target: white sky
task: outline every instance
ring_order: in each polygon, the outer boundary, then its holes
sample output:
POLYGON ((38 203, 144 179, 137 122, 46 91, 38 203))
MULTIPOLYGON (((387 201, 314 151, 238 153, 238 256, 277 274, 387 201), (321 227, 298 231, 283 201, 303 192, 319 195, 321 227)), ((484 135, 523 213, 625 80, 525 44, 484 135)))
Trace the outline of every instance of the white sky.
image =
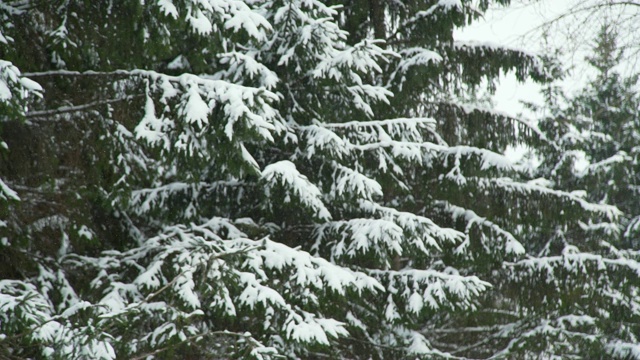
MULTIPOLYGON (((572 0, 542 0, 533 4, 525 6, 516 4, 506 8, 498 8, 487 12, 483 21, 479 22, 456 33, 455 37, 459 40, 472 40, 484 42, 491 42, 524 49, 531 52, 544 52, 542 39, 536 38, 532 31, 547 20, 561 13, 567 9, 572 0)), ((514 116, 520 116, 535 121, 534 114, 528 113, 521 104, 522 100, 543 104, 543 100, 539 91, 540 86, 531 81, 524 83, 518 83, 514 75, 510 74, 501 80, 494 97, 495 109, 514 116)), ((525 148, 509 148, 506 152, 507 156, 515 161, 522 157, 525 152, 525 148)))
MULTIPOLYGON (((485 19, 456 33, 456 38, 460 40, 473 40, 487 42, 492 42, 513 47, 521 48, 534 52, 544 53, 544 45, 540 36, 531 31, 543 23, 565 12, 577 0, 541 0, 528 5, 516 4, 517 0, 509 7, 490 10, 485 14, 485 19)), ((542 103, 538 85, 532 82, 520 84, 516 81, 514 75, 504 77, 499 85, 495 97, 496 109, 514 115, 524 111, 520 101, 524 100, 542 103)), ((564 83, 564 87, 570 91, 578 88, 586 80, 585 71, 574 71, 564 83)), ((574 57, 565 59, 569 64, 574 63, 581 64, 585 54, 584 52, 573 53, 567 50, 574 57)), ((563 47, 563 36, 556 32, 552 45, 563 47)), ((593 30, 597 30, 599 24, 595 20, 593 30)))
MULTIPOLYGON (((506 8, 498 8, 487 11, 483 20, 454 34, 456 39, 489 42, 524 49, 531 52, 547 53, 540 31, 534 32, 539 26, 577 6, 593 5, 605 0, 513 0, 512 5, 506 8), (522 5, 526 1, 529 5, 522 5)), ((559 49, 564 52, 561 61, 568 73, 560 84, 569 95, 581 89, 594 73, 584 60, 591 50, 594 38, 601 25, 609 19, 618 20, 627 18, 627 14, 632 19, 631 26, 620 30, 636 32, 640 26, 633 25, 638 17, 637 8, 616 7, 617 13, 593 12, 580 14, 581 18, 566 17, 567 22, 559 24, 552 32, 553 36, 548 38, 548 49, 559 49), (571 28, 566 24, 573 24, 571 28)), ((523 84, 518 83, 513 75, 508 75, 501 80, 494 98, 496 110, 535 121, 535 114, 526 111, 520 102, 524 100, 543 105, 543 100, 539 91, 540 86, 530 81, 523 84)), ((619 69, 624 75, 640 71, 640 61, 636 56, 635 61, 632 56, 620 65, 619 69)), ((524 149, 507 149, 506 155, 514 160, 522 156, 524 149)), ((583 167, 586 162, 575 164, 583 167)))

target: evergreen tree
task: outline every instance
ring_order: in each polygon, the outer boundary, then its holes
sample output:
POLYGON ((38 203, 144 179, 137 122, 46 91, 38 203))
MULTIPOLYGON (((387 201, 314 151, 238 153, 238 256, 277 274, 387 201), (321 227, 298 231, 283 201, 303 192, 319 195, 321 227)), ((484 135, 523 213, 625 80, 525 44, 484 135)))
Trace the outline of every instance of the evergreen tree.
MULTIPOLYGON (((342 4, 309 0, 259 0, 59 1, 37 3, 0 1, 2 134, 6 150, 0 169, 3 207, 0 280, 0 356, 20 358, 109 359, 117 358, 378 358, 496 356, 548 354, 547 348, 518 349, 516 338, 539 316, 545 295, 518 292, 550 229, 579 228, 576 219, 614 218, 617 212, 612 206, 592 204, 576 194, 546 187, 543 182, 521 182, 529 170, 513 166, 502 154, 508 146, 523 143, 537 148, 545 142, 536 126, 492 111, 474 98, 487 83, 490 90, 500 72, 515 71, 519 78, 549 79, 540 61, 526 51, 454 40, 452 31, 478 18, 490 1, 346 1, 342 4), (484 342, 466 334, 485 322, 498 322, 516 316, 519 326, 504 325, 484 342)), ((555 318, 561 326, 572 318, 555 318)))
POLYGON ((594 55, 586 60, 597 70, 597 75, 573 101, 570 111, 573 116, 582 117, 583 121, 578 128, 587 134, 583 149, 590 165, 581 176, 585 182, 591 181, 591 184, 584 184, 590 191, 593 201, 617 205, 624 214, 621 221, 623 237, 626 243, 620 246, 637 248, 640 243, 640 233, 638 228, 640 224, 640 202, 638 198, 640 169, 638 159, 639 154, 638 141, 640 137, 640 96, 637 89, 638 75, 623 78, 614 68, 619 65, 624 53, 617 45, 618 34, 613 25, 605 24, 601 29, 594 48, 594 55), (607 186, 597 186, 604 183, 607 186))
POLYGON ((613 205, 622 211, 616 222, 578 222, 579 228, 558 228, 536 260, 520 264, 530 272, 526 281, 539 288, 546 284, 553 284, 549 289, 555 288, 555 293, 545 294, 544 307, 526 310, 537 314, 543 308, 544 320, 534 333, 536 341, 555 339, 546 345, 550 354, 570 353, 585 358, 639 358, 638 337, 639 312, 638 307, 638 252, 632 245, 636 237, 634 224, 639 210, 636 199, 638 164, 635 156, 639 125, 638 113, 640 103, 636 89, 637 77, 623 79, 615 70, 622 53, 616 46, 616 33, 611 25, 603 25, 593 50, 593 56, 587 59, 597 71, 597 76, 573 99, 566 96, 556 87, 548 87, 545 93, 547 101, 540 127, 554 145, 536 154, 543 161, 536 174, 547 179, 554 188, 562 190, 581 190, 574 193, 593 203, 613 205))

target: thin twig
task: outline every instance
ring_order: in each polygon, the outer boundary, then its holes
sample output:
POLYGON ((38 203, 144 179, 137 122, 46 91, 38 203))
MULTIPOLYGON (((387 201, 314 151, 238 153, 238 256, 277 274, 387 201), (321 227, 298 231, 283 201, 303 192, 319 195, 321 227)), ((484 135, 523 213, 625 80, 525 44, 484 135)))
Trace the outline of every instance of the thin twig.
MULTIPOLYGON (((130 95, 122 98, 96 101, 80 105, 70 106, 65 106, 54 109, 48 110, 38 111, 34 111, 26 113, 26 118, 32 121, 37 118, 40 118, 67 113, 80 112, 93 107, 115 103, 119 102, 126 101, 142 97, 144 94, 140 94, 136 95, 130 95)), ((45 120, 36 120, 39 121, 47 121, 45 120)))
POLYGON ((69 70, 51 70, 53 71, 35 72, 28 72, 22 73, 23 76, 31 78, 38 77, 63 76, 74 76, 78 77, 95 76, 112 76, 116 75, 123 76, 136 76, 140 74, 131 71, 125 70, 118 70, 106 72, 94 71, 91 70, 82 72, 69 70))

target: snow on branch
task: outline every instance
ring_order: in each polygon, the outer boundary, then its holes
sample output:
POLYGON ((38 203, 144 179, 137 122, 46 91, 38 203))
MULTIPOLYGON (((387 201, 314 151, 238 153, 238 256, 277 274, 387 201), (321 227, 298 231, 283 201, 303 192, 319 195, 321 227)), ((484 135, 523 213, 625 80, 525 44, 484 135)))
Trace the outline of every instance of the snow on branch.
POLYGON ((596 321, 593 317, 585 315, 566 315, 551 319, 543 318, 532 324, 526 321, 521 321, 511 326, 504 327, 496 336, 510 340, 507 346, 493 355, 492 358, 510 357, 522 351, 527 352, 528 347, 526 343, 532 343, 538 346, 542 343, 543 347, 535 352, 535 356, 539 356, 545 354, 552 356, 557 353, 556 346, 566 346, 567 343, 581 342, 588 343, 596 343, 600 341, 600 337, 583 330, 586 328, 591 328, 595 325, 596 321), (560 340, 558 341, 549 341, 550 338, 560 340), (541 339, 548 339, 542 342, 541 339))
POLYGON ((32 96, 42 97, 43 88, 39 84, 25 76, 23 76, 18 68, 8 61, 0 59, 0 103, 6 103, 14 106, 23 115, 26 109, 22 103, 24 101, 29 97, 32 96))
POLYGON ((314 314, 305 312, 303 314, 299 314, 292 312, 289 316, 286 321, 285 329, 287 337, 294 340, 306 343, 318 343, 326 346, 330 345, 329 338, 337 338, 349 335, 349 332, 345 329, 345 324, 332 319, 327 319, 317 318, 314 314))
POLYGON ((233 128, 235 123, 244 118, 248 119, 248 126, 254 128, 263 138, 273 141, 270 131, 275 130, 273 123, 276 117, 275 111, 267 103, 278 100, 277 95, 264 89, 252 88, 234 84, 223 80, 217 80, 191 74, 184 74, 177 76, 173 76, 145 70, 134 70, 127 73, 133 76, 140 76, 151 80, 158 85, 163 94, 162 99, 172 98, 176 93, 175 85, 186 90, 185 101, 182 105, 182 113, 189 122, 197 122, 202 126, 208 122, 207 118, 213 107, 217 104, 222 104, 222 108, 227 116, 227 123, 223 131, 231 141, 233 137, 233 128), (253 112, 255 108, 259 112, 253 112))
POLYGON ((640 215, 636 216, 630 220, 623 234, 624 238, 628 238, 632 236, 639 231, 640 231, 640 215))
POLYGON ((435 4, 431 5, 427 10, 421 11, 416 12, 414 16, 409 18, 404 25, 422 21, 426 18, 429 18, 439 11, 448 12, 453 10, 460 11, 464 8, 463 3, 459 0, 438 0, 435 4))
POLYGON ((359 197, 368 200, 372 200, 374 197, 383 196, 382 186, 375 180, 351 168, 342 165, 335 162, 331 162, 334 169, 333 179, 331 191, 331 196, 334 198, 347 195, 359 197))
POLYGON ((563 251, 562 255, 523 259, 513 263, 505 263, 512 268, 523 268, 530 272, 543 270, 551 276, 556 269, 563 269, 571 273, 588 275, 590 271, 587 271, 587 266, 591 266, 595 269, 603 270, 607 268, 612 268, 625 269, 636 276, 640 276, 640 263, 636 260, 622 255, 618 257, 612 258, 597 254, 591 253, 580 252, 578 248, 574 246, 567 246, 563 251))
POLYGON ((366 84, 357 84, 359 85, 347 87, 355 107, 363 112, 370 117, 374 116, 374 113, 369 103, 382 101, 388 104, 389 102, 388 97, 390 97, 394 94, 380 86, 374 86, 366 84))
MULTIPOLYGON (((329 239, 338 236, 336 243, 331 245, 331 259, 336 259, 345 256, 352 258, 359 256, 366 255, 372 252, 376 253, 377 257, 385 260, 390 258, 392 254, 402 255, 405 241, 403 229, 392 221, 380 219, 353 219, 346 221, 338 221, 325 223, 316 229, 317 237, 316 246, 329 244, 329 239)), ((386 266, 391 266, 387 262, 386 266)))
MULTIPOLYGON (((307 134, 308 144, 306 155, 310 157, 319 149, 326 149, 339 158, 354 151, 367 152, 377 152, 380 159, 380 170, 386 170, 389 162, 396 165, 397 159, 404 159, 422 166, 427 158, 440 157, 446 167, 450 157, 453 157, 453 166, 446 176, 460 183, 465 183, 466 179, 462 173, 461 167, 463 158, 478 158, 481 170, 495 169, 508 171, 514 169, 514 165, 506 156, 483 148, 468 146, 447 146, 441 138, 437 137, 439 144, 425 141, 420 129, 430 129, 432 120, 427 118, 413 121, 406 121, 402 119, 396 119, 368 122, 357 122, 315 125, 300 127, 307 134), (350 139, 341 136, 328 129, 335 130, 352 129, 349 135, 350 139), (389 128, 389 132, 385 131, 384 127, 389 128)), ((395 172, 401 172, 401 167, 393 167, 395 172)))
POLYGON ((140 284, 147 284, 152 288, 158 288, 160 276, 156 272, 168 254, 165 252, 190 254, 188 258, 181 259, 194 267, 208 263, 212 257, 219 259, 236 254, 245 259, 243 267, 258 276, 251 279, 267 280, 265 270, 286 271, 289 267, 293 272, 292 281, 303 290, 312 286, 320 290, 326 287, 343 295, 348 286, 359 292, 380 290, 380 286, 376 281, 362 274, 332 264, 322 258, 315 257, 303 251, 291 248, 283 244, 266 239, 258 240, 251 240, 230 221, 222 218, 213 218, 203 225, 177 226, 167 228, 164 233, 146 241, 144 248, 129 255, 137 257, 143 254, 157 253, 159 263, 152 263, 151 267, 137 278, 140 284), (227 239, 223 239, 219 234, 226 234, 227 239))
POLYGON ((17 193, 13 190, 0 178, 0 200, 11 200, 20 201, 20 198, 17 193))
POLYGON ((429 142, 422 143, 418 143, 403 141, 399 141, 388 139, 386 140, 378 141, 374 141, 366 143, 355 143, 347 142, 346 146, 350 149, 364 152, 369 151, 376 151, 389 149, 391 153, 391 158, 400 158, 420 164, 422 163, 424 153, 436 153, 444 148, 440 146, 429 142))
POLYGON ((397 271, 391 270, 367 270, 368 274, 378 279, 390 289, 407 289, 401 292, 390 292, 387 299, 386 315, 387 320, 391 322, 398 318, 400 313, 407 314, 406 310, 398 310, 397 301, 401 301, 410 313, 417 314, 426 309, 434 311, 449 307, 464 309, 472 308, 475 301, 479 295, 489 289, 492 285, 474 276, 462 276, 454 269, 448 267, 448 272, 431 270, 405 269, 397 271))
POLYGON ((332 79, 338 82, 345 82, 350 85, 347 88, 353 98, 353 105, 369 116, 373 116, 373 111, 369 103, 372 102, 380 102, 389 103, 389 98, 394 94, 383 87, 364 84, 360 74, 381 73, 383 69, 378 65, 378 61, 384 61, 388 57, 398 56, 395 52, 383 49, 376 45, 377 41, 366 40, 345 49, 336 51, 324 59, 317 65, 313 71, 313 76, 317 79, 332 79))
POLYGON ((287 203, 291 202, 292 197, 299 200, 301 204, 312 210, 317 219, 327 220, 331 218, 331 214, 322 202, 322 192, 303 175, 297 171, 295 164, 287 160, 283 160, 265 167, 262 173, 262 177, 266 181, 265 190, 268 197, 272 196, 276 187, 282 188, 284 192, 283 202, 287 203))
POLYGON ((513 192, 527 195, 531 194, 535 194, 551 196, 563 200, 578 204, 586 211, 603 215, 610 219, 616 219, 621 215, 621 211, 616 207, 611 205, 590 203, 575 193, 571 193, 559 190, 555 190, 541 185, 534 181, 526 183, 516 182, 509 178, 484 178, 470 177, 466 179, 471 179, 477 182, 481 187, 489 187, 494 186, 510 192, 513 192))
MULTIPOLYGON (((404 75, 409 71, 409 69, 415 66, 423 66, 436 63, 440 63, 443 59, 441 55, 434 51, 427 49, 416 47, 411 47, 399 51, 401 58, 401 60, 393 74, 392 73, 391 78, 395 78, 399 72, 404 75)), ((402 84, 405 81, 401 81, 402 84)))
POLYGON ((402 228, 409 238, 407 241, 423 253, 429 253, 428 248, 441 249, 440 244, 448 243, 459 243, 464 239, 465 234, 449 228, 442 228, 433 222, 431 219, 408 212, 404 212, 393 208, 383 206, 371 201, 361 200, 359 204, 361 209, 380 218, 392 221, 402 228))
POLYGON ((306 142, 305 155, 308 159, 316 154, 316 149, 322 152, 326 152, 331 156, 340 159, 349 154, 349 150, 345 146, 345 141, 333 131, 322 126, 311 124, 313 125, 299 127, 303 132, 306 142))
POLYGON ((612 169, 615 165, 620 164, 632 164, 633 158, 623 151, 620 151, 615 154, 602 160, 595 163, 590 163, 586 168, 576 175, 579 177, 583 177, 589 174, 600 173, 608 173, 613 171, 612 169))
POLYGON ((165 118, 157 118, 154 102, 148 93, 147 93, 144 110, 145 114, 142 120, 139 122, 134 131, 137 139, 143 139, 148 143, 152 145, 156 145, 156 143, 162 143, 161 146, 167 150, 171 148, 170 140, 165 132, 173 125, 173 122, 165 118))
POLYGON ((327 151, 335 157, 341 159, 360 146, 356 143, 352 143, 349 138, 365 143, 381 141, 391 142, 386 146, 405 146, 416 145, 423 142, 423 130, 433 135, 443 143, 435 131, 435 120, 431 118, 398 118, 394 119, 361 121, 353 121, 341 123, 324 123, 316 121, 313 125, 304 126, 296 125, 305 135, 306 143, 305 155, 310 158, 319 150, 327 151), (399 139, 396 141, 392 138, 399 139))
POLYGON ((345 257, 350 259, 357 258, 369 259, 372 253, 378 261, 382 261, 381 266, 391 268, 390 259, 394 256, 399 256, 407 252, 417 257, 416 251, 424 255, 430 255, 435 251, 441 250, 440 244, 448 240, 453 242, 457 235, 454 230, 440 228, 428 219, 420 217, 410 213, 402 213, 390 208, 383 208, 376 204, 369 202, 377 208, 376 214, 382 218, 359 218, 325 223, 315 229, 316 239, 313 249, 320 252, 326 245, 329 247, 331 261, 345 257))
POLYGON ((623 358, 636 359, 640 358, 640 344, 633 342, 626 342, 618 340, 619 341, 613 341, 607 344, 606 347, 607 351, 615 358, 623 358))
MULTIPOLYGON (((315 308, 323 294, 333 292, 345 297, 347 292, 357 294, 374 293, 385 290, 378 281, 366 274, 335 265, 326 260, 268 239, 250 240, 228 219, 213 218, 205 224, 167 227, 161 234, 147 240, 142 247, 123 253, 111 252, 109 262, 93 264, 102 271, 94 285, 104 289, 104 296, 100 302, 107 310, 100 316, 103 321, 112 321, 126 315, 150 313, 184 317, 199 316, 210 307, 221 310, 225 316, 235 317, 242 312, 266 312, 263 324, 297 342, 329 344, 329 339, 348 335, 345 324, 334 319, 321 317, 314 311, 300 306, 315 308), (139 272, 131 284, 124 283, 119 276, 107 275, 112 271, 120 272, 133 271, 139 272), (279 282, 283 275, 287 282, 279 282)), ((197 329, 182 328, 174 321, 169 321, 139 340, 154 347, 161 346, 175 338, 184 338, 198 333, 197 329)))
POLYGON ((24 281, 8 280, 0 280, 0 317, 2 325, 9 324, 27 329, 40 326, 45 322, 52 317, 52 310, 48 299, 40 293, 35 285, 24 281))
POLYGON ((257 82, 269 90, 273 90, 280 80, 275 72, 255 59, 260 54, 255 51, 248 51, 247 53, 231 52, 218 55, 222 64, 228 66, 228 69, 216 73, 215 78, 227 79, 237 84, 243 84, 246 78, 260 80, 257 82))
POLYGON ((365 134, 378 134, 378 138, 382 138, 385 135, 395 137, 401 140, 406 141, 421 142, 424 136, 423 131, 425 131, 432 135, 437 135, 436 130, 436 120, 432 118, 397 118, 380 120, 352 121, 340 123, 317 123, 316 125, 324 128, 331 129, 335 131, 354 131, 365 134))
POLYGON ((448 157, 452 156, 457 160, 455 160, 459 165, 459 160, 462 156, 466 157, 470 157, 474 155, 480 158, 481 164, 481 170, 485 170, 490 168, 494 168, 505 171, 512 170, 513 168, 513 164, 511 160, 505 156, 486 149, 476 147, 460 145, 461 146, 453 146, 445 148, 441 151, 446 161, 448 157))
POLYGON ((222 28, 227 30, 232 29, 235 33, 243 29, 248 36, 260 41, 266 39, 266 32, 271 30, 271 26, 269 22, 256 11, 252 9, 244 1, 230 0, 207 1, 197 0, 178 1, 182 4, 176 6, 173 2, 179 0, 160 0, 155 3, 160 9, 161 13, 176 20, 180 17, 180 10, 186 9, 186 14, 183 16, 189 25, 192 31, 202 35, 209 35, 215 30, 219 29, 218 24, 222 28))
POLYGON ((48 293, 52 291, 60 291, 62 296, 66 295, 61 289, 55 288, 47 279, 62 280, 63 275, 59 272, 55 274, 49 269, 41 269, 41 275, 39 281, 43 282, 44 288, 40 289, 34 284, 17 280, 0 280, 0 326, 4 334, 11 333, 10 328, 21 331, 13 335, 19 337, 25 337, 31 341, 43 344, 42 349, 42 356, 51 356, 54 352, 58 356, 69 358, 77 358, 82 357, 100 360, 114 360, 116 356, 109 337, 101 336, 100 332, 95 335, 95 328, 74 323, 72 319, 81 309, 96 308, 91 304, 85 301, 78 301, 64 307, 58 312, 51 301, 48 293))
MULTIPOLYGON (((186 73, 177 76, 169 75, 149 70, 118 70, 107 72, 88 71, 82 72, 59 70, 28 74, 33 77, 44 76, 84 76, 135 77, 149 80, 151 90, 161 92, 160 103, 166 105, 168 100, 180 95, 179 104, 180 113, 187 123, 196 123, 200 129, 209 124, 208 116, 216 105, 221 108, 226 116, 226 123, 223 127, 227 138, 233 140, 235 124, 245 119, 244 125, 256 131, 262 138, 273 142, 271 132, 280 128, 276 111, 269 104, 279 100, 277 95, 263 88, 254 88, 231 83, 227 81, 186 73)), ((137 129, 142 137, 146 137, 144 131, 157 132, 159 126, 151 126, 154 121, 146 120, 137 129)), ((154 108, 147 100, 145 107, 145 116, 152 120, 158 118, 154 108)), ((159 118, 163 122, 168 120, 159 118)), ((157 135, 150 139, 155 140, 157 135)))
POLYGON ((381 41, 373 41, 365 39, 361 42, 336 53, 329 58, 325 59, 317 65, 313 73, 316 78, 332 78, 338 81, 341 81, 344 73, 351 74, 352 78, 348 80, 351 80, 361 84, 360 78, 355 73, 367 74, 371 72, 378 73, 383 72, 376 60, 382 60, 388 56, 398 56, 395 52, 383 49, 376 45, 381 41))
MULTIPOLYGON (((521 243, 509 232, 503 229, 498 225, 485 218, 478 215, 473 211, 442 201, 436 202, 436 204, 442 205, 447 212, 451 213, 452 218, 463 218, 467 223, 466 232, 469 233, 473 225, 483 226, 489 229, 495 235, 505 240, 504 241, 504 249, 507 254, 516 255, 523 255, 525 250, 521 243)), ((468 234, 464 242, 459 248, 461 250, 469 244, 468 234)))
POLYGON ((291 65, 296 73, 300 73, 303 68, 308 68, 308 64, 300 63, 306 57, 299 54, 313 54, 311 61, 317 63, 340 52, 344 47, 348 33, 342 30, 332 19, 339 15, 335 6, 328 6, 323 2, 315 0, 291 0, 284 6, 278 7, 269 19, 272 23, 274 28, 272 38, 278 57, 278 66, 286 66, 291 65))
POLYGON ((237 239, 234 243, 234 247, 259 246, 261 247, 247 254, 245 265, 248 270, 264 276, 263 269, 291 272, 290 280, 292 285, 296 287, 296 292, 304 293, 303 289, 331 290, 341 295, 345 294, 348 289, 361 294, 367 291, 373 292, 384 291, 383 287, 374 279, 364 273, 351 270, 331 263, 323 258, 314 256, 304 251, 291 248, 283 244, 267 239, 256 241, 245 239, 237 239))

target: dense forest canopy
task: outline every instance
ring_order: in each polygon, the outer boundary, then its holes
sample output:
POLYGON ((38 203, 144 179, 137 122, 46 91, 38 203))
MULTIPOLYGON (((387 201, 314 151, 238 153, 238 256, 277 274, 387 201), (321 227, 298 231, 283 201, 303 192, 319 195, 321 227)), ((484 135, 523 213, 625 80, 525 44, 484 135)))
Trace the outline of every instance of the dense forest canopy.
POLYGON ((8 1, 0 3, 0 357, 62 359, 231 359, 568 358, 640 358, 637 233, 639 210, 628 198, 636 192, 638 98, 631 80, 615 76, 607 59, 616 57, 613 37, 604 29, 592 62, 603 74, 568 107, 557 105, 553 82, 562 71, 550 56, 487 43, 455 40, 454 31, 479 19, 490 5, 509 6, 509 0, 361 0, 329 1, 304 0, 8 1), (496 112, 481 93, 493 91, 502 73, 546 83, 549 102, 535 123, 496 112), (512 146, 524 146, 542 164, 514 163, 503 154, 512 146), (590 162, 587 174, 576 172, 577 153, 590 162))

